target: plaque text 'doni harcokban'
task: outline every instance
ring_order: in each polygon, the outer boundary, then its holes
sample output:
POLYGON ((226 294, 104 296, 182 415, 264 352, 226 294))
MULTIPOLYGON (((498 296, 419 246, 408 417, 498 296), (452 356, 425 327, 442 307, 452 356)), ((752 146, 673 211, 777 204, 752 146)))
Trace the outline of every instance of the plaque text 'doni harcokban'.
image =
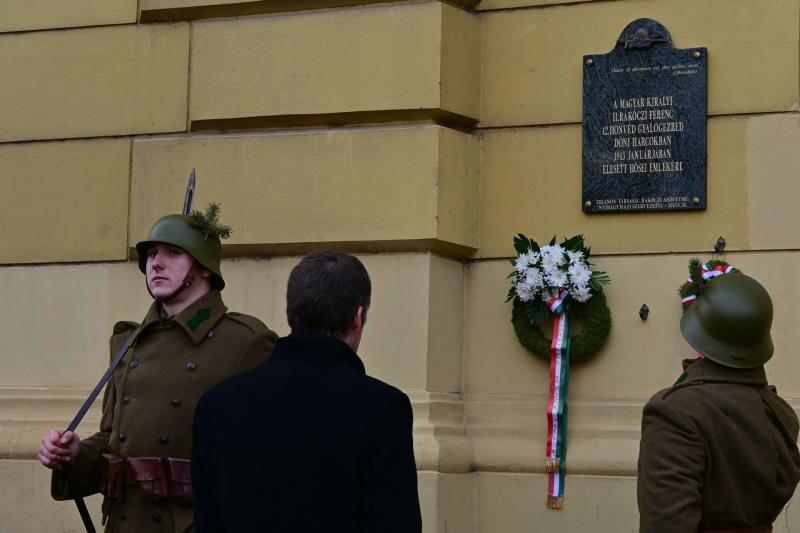
POLYGON ((707 50, 703 48, 681 49, 674 48, 667 30, 653 19, 638 19, 629 24, 622 33, 614 49, 609 54, 584 56, 583 113, 583 212, 593 213, 706 209, 706 123, 707 101, 707 50))

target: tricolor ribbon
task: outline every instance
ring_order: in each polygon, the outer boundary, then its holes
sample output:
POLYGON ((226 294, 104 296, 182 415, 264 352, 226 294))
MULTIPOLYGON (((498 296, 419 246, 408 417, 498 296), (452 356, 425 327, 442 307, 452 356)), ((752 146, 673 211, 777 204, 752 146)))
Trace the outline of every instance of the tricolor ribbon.
MULTIPOLYGON (((712 267, 708 262, 701 265, 701 272, 703 283, 703 285, 715 277, 725 274, 736 272, 737 269, 726 263, 716 265, 712 267)), ((697 295, 689 295, 681 299, 684 308, 685 308, 694 303, 697 299, 697 295)), ((687 283, 692 284, 693 280, 689 278, 687 283)))
POLYGON ((731 273, 736 271, 735 268, 727 264, 723 264, 712 267, 707 263, 704 263, 701 268, 702 279, 706 282, 715 277, 721 275, 731 273))
POLYGON ((569 320, 565 307, 568 294, 565 289, 556 297, 549 300, 546 305, 554 315, 553 336, 551 343, 550 389, 547 411, 548 434, 547 439, 545 469, 548 474, 548 490, 547 507, 554 509, 561 509, 563 505, 564 484, 566 472, 567 401, 568 393, 569 349, 570 341, 569 320))

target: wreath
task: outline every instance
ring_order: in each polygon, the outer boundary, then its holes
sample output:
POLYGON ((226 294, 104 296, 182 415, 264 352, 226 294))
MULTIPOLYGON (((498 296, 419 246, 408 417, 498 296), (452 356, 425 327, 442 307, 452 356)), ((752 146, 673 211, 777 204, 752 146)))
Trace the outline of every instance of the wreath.
POLYGON ((552 302, 562 300, 569 317, 581 319, 583 323, 581 332, 570 337, 570 362, 586 361, 599 350, 607 339, 611 326, 611 318, 602 287, 611 281, 605 272, 592 271, 589 259, 591 250, 585 246, 583 235, 577 235, 557 244, 554 236, 549 245, 543 246, 519 233, 514 239, 514 246, 519 256, 511 262, 514 268, 508 277, 513 281, 506 301, 513 301, 512 322, 516 334, 521 344, 531 352, 545 359, 550 359, 551 341, 545 337, 539 326, 551 315, 552 302))

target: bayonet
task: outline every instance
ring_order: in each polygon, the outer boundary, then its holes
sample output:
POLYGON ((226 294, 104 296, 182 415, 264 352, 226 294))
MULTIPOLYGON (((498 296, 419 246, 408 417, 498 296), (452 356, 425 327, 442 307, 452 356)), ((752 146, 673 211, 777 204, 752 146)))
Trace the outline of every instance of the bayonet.
POLYGON ((182 213, 185 215, 190 215, 192 206, 195 186, 195 182, 196 174, 195 168, 193 168, 188 180, 185 196, 182 213))

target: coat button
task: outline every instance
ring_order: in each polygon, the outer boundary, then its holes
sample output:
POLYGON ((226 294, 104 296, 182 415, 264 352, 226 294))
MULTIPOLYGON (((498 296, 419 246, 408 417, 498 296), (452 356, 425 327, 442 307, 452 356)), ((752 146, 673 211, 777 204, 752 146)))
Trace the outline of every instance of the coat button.
POLYGON ((162 516, 160 512, 156 511, 154 512, 153 512, 151 516, 153 521, 156 522, 161 522, 162 518, 162 516))
POLYGON ((176 397, 171 399, 171 404, 172 406, 177 408, 177 407, 181 406, 182 402, 183 401, 179 398, 176 397))
POLYGON ((185 368, 189 371, 194 371, 197 367, 197 363, 194 361, 189 361, 188 363, 187 361, 185 368))
POLYGON ((168 436, 166 435, 161 435, 159 438, 159 442, 163 445, 167 444, 169 441, 170 440, 168 436))
POLYGON ((137 359, 132 359, 129 363, 128 367, 131 369, 135 369, 139 367, 140 363, 137 359))
POLYGON ((131 403, 132 399, 133 398, 129 395, 124 395, 122 399, 122 403, 125 405, 129 405, 131 403))
POLYGON ((118 440, 121 442, 125 442, 127 438, 127 434, 124 432, 120 432, 118 435, 118 440))
POLYGON ((127 513, 123 512, 122 511, 119 515, 119 519, 122 521, 126 521, 127 519, 127 513))

